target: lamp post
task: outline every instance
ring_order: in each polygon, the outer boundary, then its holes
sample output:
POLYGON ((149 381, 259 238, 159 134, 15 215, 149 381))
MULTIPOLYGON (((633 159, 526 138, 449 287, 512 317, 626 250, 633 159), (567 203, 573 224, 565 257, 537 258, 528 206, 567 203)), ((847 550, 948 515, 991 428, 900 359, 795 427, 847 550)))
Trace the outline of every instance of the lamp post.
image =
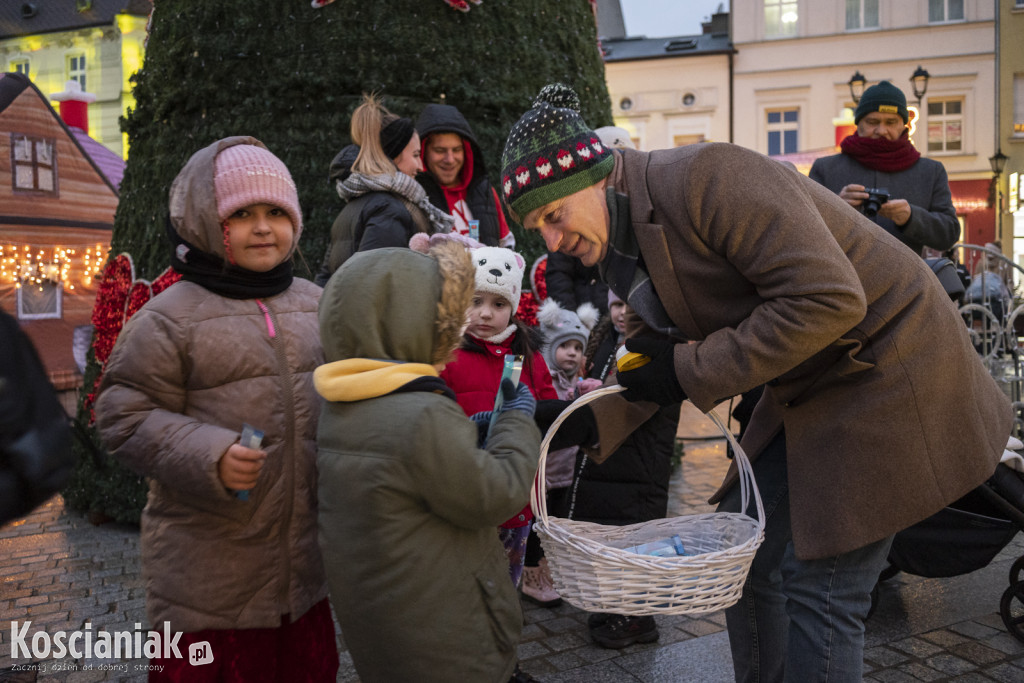
POLYGON ((850 93, 855 105, 859 104, 859 102, 863 94, 867 81, 865 77, 857 70, 848 82, 850 93))
POLYGON ((912 84, 914 94, 917 100, 919 110, 920 109, 922 99, 926 93, 930 76, 929 72, 919 65, 911 77, 910 80, 912 84))
POLYGON ((1008 157, 1001 152, 1000 147, 995 154, 988 159, 990 163, 991 169, 994 175, 993 180, 995 187, 996 234, 996 236, 1000 241, 1002 240, 1001 227, 1001 217, 1002 213, 1001 206, 1001 199, 1000 176, 1004 169, 1008 157))

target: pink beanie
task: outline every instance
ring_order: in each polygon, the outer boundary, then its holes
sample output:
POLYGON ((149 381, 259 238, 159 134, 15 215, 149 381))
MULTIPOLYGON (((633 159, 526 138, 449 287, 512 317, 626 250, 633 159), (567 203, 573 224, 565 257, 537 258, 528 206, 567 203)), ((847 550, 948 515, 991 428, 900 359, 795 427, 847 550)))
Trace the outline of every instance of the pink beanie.
POLYGON ((215 161, 214 186, 218 217, 222 222, 239 209, 250 205, 264 203, 280 207, 288 214, 295 228, 296 242, 302 228, 302 217, 295 185, 285 164, 268 150, 259 146, 242 144, 229 147, 217 154, 215 161))

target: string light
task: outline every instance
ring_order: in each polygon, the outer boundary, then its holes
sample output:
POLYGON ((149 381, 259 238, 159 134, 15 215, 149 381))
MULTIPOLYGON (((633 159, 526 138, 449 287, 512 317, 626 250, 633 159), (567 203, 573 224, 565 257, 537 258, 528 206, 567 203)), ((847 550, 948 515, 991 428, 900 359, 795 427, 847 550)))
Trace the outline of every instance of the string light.
POLYGON ((79 247, 48 246, 44 247, 27 244, 8 243, 0 245, 0 286, 5 284, 20 288, 27 285, 43 286, 46 282, 62 285, 65 291, 73 291, 78 287, 90 287, 99 273, 106 258, 109 247, 101 243, 85 247, 84 251, 79 247))

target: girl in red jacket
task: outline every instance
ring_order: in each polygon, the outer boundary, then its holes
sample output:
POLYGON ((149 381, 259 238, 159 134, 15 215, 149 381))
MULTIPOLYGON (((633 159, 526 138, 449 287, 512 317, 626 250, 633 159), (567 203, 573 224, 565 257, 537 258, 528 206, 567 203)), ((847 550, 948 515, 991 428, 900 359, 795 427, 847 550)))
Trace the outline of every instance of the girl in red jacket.
MULTIPOLYGON (((445 367, 440 376, 456 394, 457 400, 467 416, 493 409, 501 378, 505 356, 511 354, 524 356, 520 382, 527 384, 538 401, 557 399, 548 368, 538 351, 540 345, 523 323, 514 317, 520 299, 525 262, 520 255, 508 249, 496 247, 481 247, 471 251, 476 270, 476 289, 468 315, 468 326, 454 360, 445 367)), ((518 585, 522 574, 526 543, 533 514, 526 499, 522 511, 499 528, 499 534, 509 560, 510 574, 513 583, 518 585)))

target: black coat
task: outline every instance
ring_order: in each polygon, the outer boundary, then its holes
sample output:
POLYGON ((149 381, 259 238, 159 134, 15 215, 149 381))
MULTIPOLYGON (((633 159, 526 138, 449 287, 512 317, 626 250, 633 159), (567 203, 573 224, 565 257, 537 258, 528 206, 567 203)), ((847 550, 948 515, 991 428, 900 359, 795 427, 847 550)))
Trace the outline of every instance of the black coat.
MULTIPOLYGON (((484 157, 467 121, 458 109, 450 105, 428 104, 417 119, 416 128, 421 139, 425 143, 428 136, 434 133, 450 132, 460 135, 465 143, 470 147, 473 159, 473 173, 466 190, 465 200, 474 219, 479 221, 479 241, 488 246, 498 246, 500 238, 500 225, 494 191, 487 176, 484 157)), ((416 179, 425 190, 431 203, 446 213, 451 212, 442 188, 428 171, 418 173, 416 179)))
MULTIPOLYGON (((679 418, 680 404, 663 407, 628 437, 614 453, 600 464, 586 458, 581 451, 577 456, 574 480, 575 498, 570 497, 572 519, 611 525, 624 525, 666 517, 672 456, 679 418)), ((607 315, 594 329, 587 360, 593 362, 588 376, 606 380, 605 374, 614 374, 614 361, 608 361, 608 357, 614 358, 617 336, 607 315)))
POLYGON ((600 278, 597 266, 586 266, 577 258, 556 252, 548 252, 545 280, 548 296, 554 299, 564 309, 575 311, 583 302, 590 302, 603 314, 608 312, 608 287, 600 278))

